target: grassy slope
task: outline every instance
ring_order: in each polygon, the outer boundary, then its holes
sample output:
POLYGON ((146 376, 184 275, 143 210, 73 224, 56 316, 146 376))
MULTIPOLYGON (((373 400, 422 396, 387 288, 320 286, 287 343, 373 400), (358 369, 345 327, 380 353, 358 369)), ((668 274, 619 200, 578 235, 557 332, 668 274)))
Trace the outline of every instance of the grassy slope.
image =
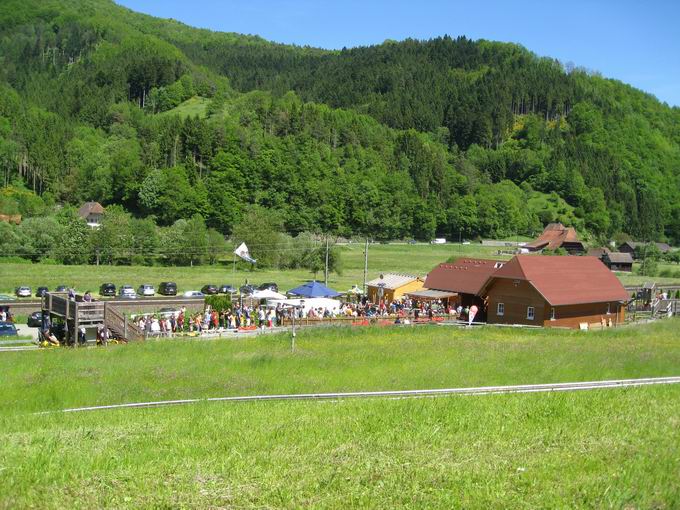
POLYGON ((160 409, 0 419, 3 439, 0 443, 0 508, 205 508, 260 507, 273 508, 396 508, 677 508, 680 503, 680 455, 680 388, 676 386, 561 394, 506 395, 393 401, 375 400, 342 402, 223 404, 160 409))
POLYGON ((174 108, 160 114, 165 116, 172 115, 177 115, 182 118, 198 116, 203 118, 206 116, 206 112, 209 101, 209 99, 196 96, 185 101, 174 108))
POLYGON ((290 337, 286 334, 243 340, 181 340, 143 343, 99 349, 32 351, 0 355, 3 390, 0 394, 0 414, 136 401, 252 394, 428 388, 573 381, 646 376, 680 375, 680 336, 677 319, 659 324, 594 333, 541 330, 517 330, 494 328, 466 330, 437 326, 413 328, 304 330, 298 337, 296 354, 290 353, 290 337))
MULTIPOLYGON (((240 285, 247 278, 251 282, 259 283, 269 281, 276 281, 282 290, 290 289, 313 277, 312 273, 305 270, 284 271, 274 270, 263 270, 249 271, 246 266, 238 267, 234 276, 230 262, 226 261, 224 266, 176 267, 73 266, 0 264, 0 293, 13 293, 14 288, 21 285, 29 285, 34 289, 44 284, 52 288, 62 284, 72 286, 82 291, 89 290, 97 291, 101 283, 111 281, 117 285, 130 284, 136 286, 147 282, 155 285, 168 280, 177 282, 180 291, 198 289, 209 283, 219 285, 225 283, 240 285)), ((406 272, 424 276, 437 264, 456 254, 491 257, 498 249, 482 247, 478 245, 428 245, 391 244, 387 245, 371 245, 369 249, 369 279, 375 278, 382 272, 406 272)), ((343 291, 348 289, 354 284, 363 284, 364 244, 353 244, 342 247, 344 271, 341 276, 330 274, 329 285, 343 291)), ((316 276, 323 279, 322 272, 316 276)))
POLYGON ((675 321, 588 335, 567 331, 463 330, 435 327, 417 329, 306 331, 300 335, 296 355, 289 353, 287 335, 239 341, 168 341, 107 348, 1 354, 2 391, 0 399, 0 508, 303 507, 573 508, 578 507, 676 508, 680 503, 680 419, 680 387, 673 386, 560 394, 537 394, 405 400, 207 404, 147 410, 125 410, 66 415, 60 413, 37 416, 25 412, 71 405, 190 396, 317 390, 425 387, 575 380, 676 374, 680 363, 680 334, 675 321))

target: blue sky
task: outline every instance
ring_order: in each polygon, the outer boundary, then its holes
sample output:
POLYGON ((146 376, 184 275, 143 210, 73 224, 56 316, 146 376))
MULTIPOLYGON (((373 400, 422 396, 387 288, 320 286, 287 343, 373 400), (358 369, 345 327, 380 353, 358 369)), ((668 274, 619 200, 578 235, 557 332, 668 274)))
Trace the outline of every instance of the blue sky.
POLYGON ((399 40, 410 37, 424 39, 446 34, 519 43, 541 56, 548 56, 601 72, 604 76, 618 79, 653 94, 671 105, 680 106, 680 0, 621 1, 573 0, 567 2, 527 0, 479 0, 475 1, 443 0, 197 0, 115 0, 120 4, 137 11, 165 18, 173 18, 193 26, 216 30, 259 35, 271 41, 327 48, 349 47, 379 43, 387 39, 399 40))

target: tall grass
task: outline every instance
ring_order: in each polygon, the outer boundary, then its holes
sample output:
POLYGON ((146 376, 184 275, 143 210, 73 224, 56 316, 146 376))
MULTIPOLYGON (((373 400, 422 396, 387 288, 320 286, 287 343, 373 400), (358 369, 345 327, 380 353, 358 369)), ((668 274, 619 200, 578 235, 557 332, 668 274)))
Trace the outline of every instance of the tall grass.
POLYGON ((0 464, 0 508, 454 508, 677 508, 680 504, 680 463, 679 446, 680 387, 656 387, 560 394, 505 395, 392 401, 295 402, 199 405, 190 407, 1 419, 0 464))
POLYGON ((575 381, 636 377, 680 375, 680 337, 677 319, 649 326, 591 333, 547 330, 476 329, 466 330, 437 326, 410 328, 323 329, 303 330, 297 338, 297 350, 292 354, 289 335, 269 335, 241 340, 167 340, 91 349, 64 349, 15 353, 0 355, 0 369, 3 390, 0 394, 0 413, 49 410, 69 407, 149 400, 259 394, 430 388, 575 381))

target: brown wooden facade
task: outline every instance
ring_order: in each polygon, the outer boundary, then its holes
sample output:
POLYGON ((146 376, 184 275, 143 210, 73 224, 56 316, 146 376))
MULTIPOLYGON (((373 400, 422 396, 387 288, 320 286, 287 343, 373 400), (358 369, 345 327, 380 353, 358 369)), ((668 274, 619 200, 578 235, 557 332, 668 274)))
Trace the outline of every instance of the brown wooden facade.
POLYGON ((618 301, 595 303, 588 303, 553 306, 533 287, 529 281, 498 278, 489 286, 487 297, 487 322, 493 324, 514 324, 579 329, 583 323, 587 323, 591 329, 605 325, 616 326, 623 323, 625 318, 625 306, 618 301), (533 308, 533 320, 530 316, 533 308))

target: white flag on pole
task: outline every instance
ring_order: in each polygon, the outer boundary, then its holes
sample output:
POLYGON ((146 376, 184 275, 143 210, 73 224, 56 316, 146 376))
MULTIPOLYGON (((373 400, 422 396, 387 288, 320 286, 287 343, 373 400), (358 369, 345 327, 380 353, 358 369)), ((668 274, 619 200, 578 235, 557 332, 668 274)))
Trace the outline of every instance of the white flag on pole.
POLYGON ((251 258, 248 248, 245 243, 241 243, 241 244, 233 253, 242 259, 253 264, 255 264, 258 260, 251 258))

